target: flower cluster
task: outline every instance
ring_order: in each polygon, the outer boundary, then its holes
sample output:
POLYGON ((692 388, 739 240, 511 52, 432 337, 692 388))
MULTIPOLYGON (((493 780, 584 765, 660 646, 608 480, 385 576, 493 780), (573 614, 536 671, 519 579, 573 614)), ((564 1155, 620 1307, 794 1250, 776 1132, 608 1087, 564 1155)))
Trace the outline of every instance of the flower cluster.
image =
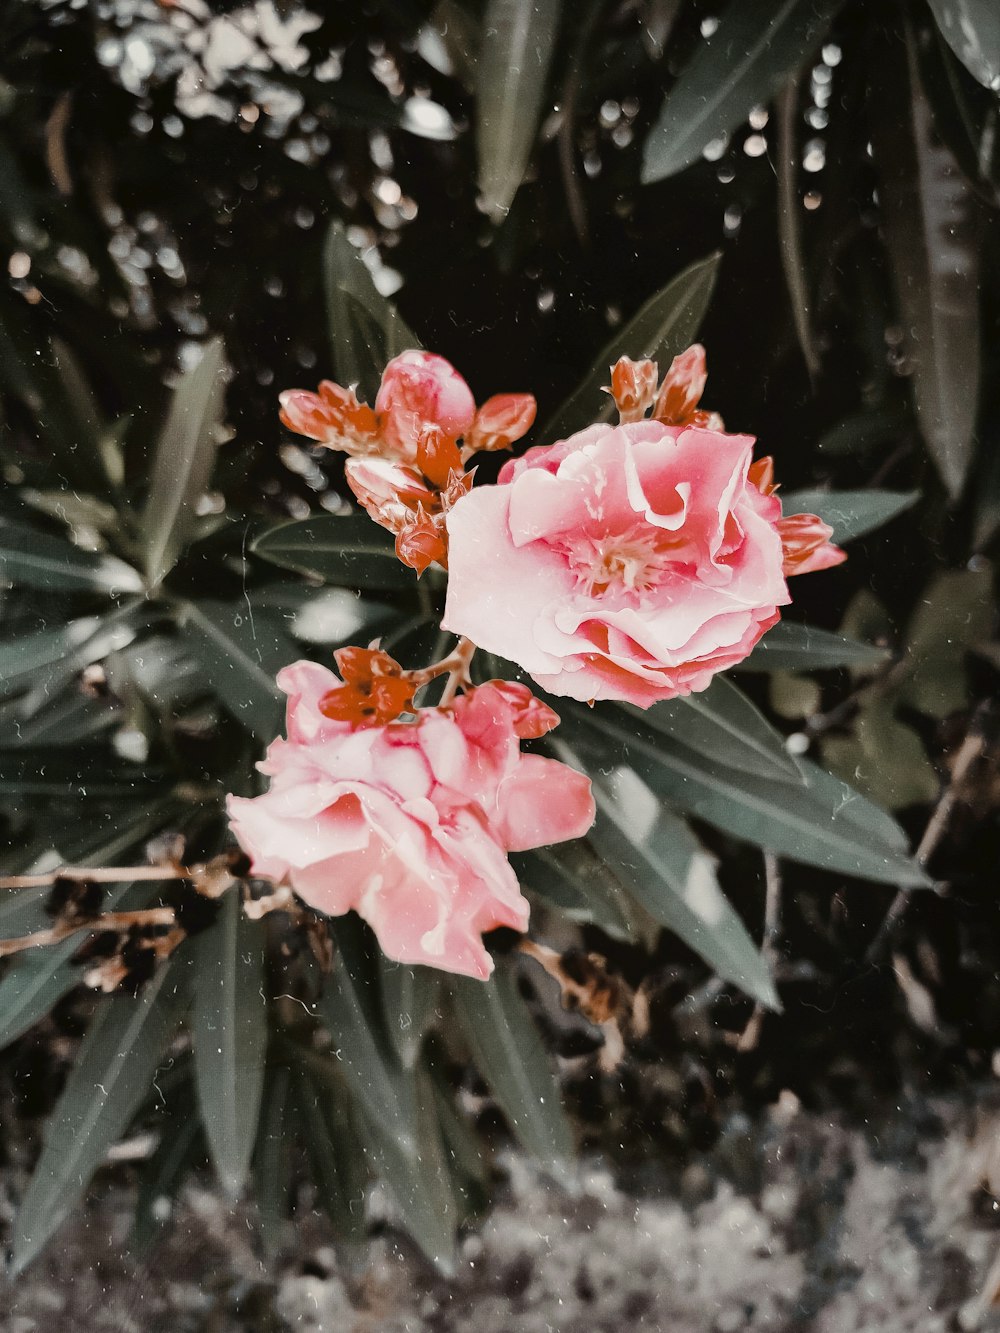
POLYGON ((446 514, 471 488, 473 476, 465 471, 465 464, 475 453, 508 448, 529 430, 535 417, 535 398, 528 394, 502 394, 491 397, 478 408, 466 382, 443 357, 413 349, 396 356, 385 369, 373 409, 359 401, 354 391, 324 380, 318 394, 294 389, 280 394, 282 422, 292 430, 350 456, 344 471, 349 485, 372 519, 396 535, 396 552, 401 561, 421 573, 433 562, 447 568, 446 514))
POLYGON ((340 679, 315 662, 298 662, 279 673, 278 684, 288 694, 287 739, 274 741, 260 769, 271 777, 270 790, 255 799, 229 798, 231 824, 257 875, 290 887, 316 909, 334 915, 354 909, 369 922, 388 956, 485 978, 493 967, 481 936, 498 925, 525 930, 529 911, 505 854, 584 835, 595 815, 589 779, 554 759, 521 752, 521 741, 541 739, 560 719, 522 683, 496 680, 473 688, 468 663, 478 646, 515 661, 548 692, 585 701, 620 700, 643 706, 705 688, 716 673, 743 660, 788 604, 788 576, 829 567, 845 557, 830 541, 831 529, 813 515, 783 516, 771 459, 752 461, 753 437, 725 432, 720 416, 699 407, 706 380, 705 349, 695 345, 674 360, 661 383, 655 363, 622 357, 611 370, 610 392, 620 419, 532 449, 504 465, 496 485, 475 486, 466 465, 477 452, 508 448, 531 428, 536 406, 530 394, 498 394, 477 409, 469 386, 441 356, 406 351, 388 364, 373 408, 359 401, 354 391, 325 381, 317 394, 295 389, 281 395, 281 419, 290 428, 348 456, 345 469, 350 488, 373 519, 395 534, 397 556, 420 574, 433 562, 450 572, 442 627, 460 638, 451 655, 418 671, 407 671, 376 645, 337 651, 340 679), (437 707, 419 706, 420 690, 442 675, 448 679, 437 707))
POLYGON ((658 391, 656 364, 623 359, 613 368, 611 391, 623 419, 618 425, 596 424, 562 441, 533 448, 503 467, 497 486, 480 488, 466 496, 448 516, 451 563, 444 627, 519 664, 548 692, 584 700, 626 700, 641 707, 703 689, 716 673, 744 660, 790 599, 785 576, 838 563, 844 555, 829 543, 831 529, 814 516, 782 517, 770 460, 752 463, 753 437, 723 432, 718 416, 697 409, 706 378, 703 348, 693 347, 675 360, 658 391), (482 577, 489 569, 503 570, 503 579, 482 577))
POLYGON ((589 779, 556 760, 520 752, 520 739, 540 736, 558 721, 554 713, 517 683, 491 682, 465 692, 443 707, 417 709, 411 717, 368 725, 330 708, 345 688, 327 668, 303 660, 279 672, 278 684, 287 695, 287 740, 274 740, 260 769, 271 777, 270 790, 255 799, 229 797, 230 822, 239 841, 251 857, 253 874, 291 886, 309 905, 332 916, 355 910, 373 927, 387 956, 485 979, 493 968, 481 935, 499 926, 525 931, 529 909, 505 854, 584 835, 595 817, 589 779))

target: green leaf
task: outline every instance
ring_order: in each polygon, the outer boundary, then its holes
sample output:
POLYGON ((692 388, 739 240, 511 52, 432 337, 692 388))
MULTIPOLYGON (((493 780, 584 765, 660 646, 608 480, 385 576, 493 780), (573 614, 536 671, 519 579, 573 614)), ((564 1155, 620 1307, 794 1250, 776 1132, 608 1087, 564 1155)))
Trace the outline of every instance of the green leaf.
POLYGON ((145 1256, 163 1230, 166 1219, 160 1211, 165 1202, 171 1202, 176 1196, 185 1178, 204 1157, 203 1125, 196 1112, 188 1085, 176 1106, 162 1114, 159 1142, 144 1168, 139 1182, 133 1222, 128 1247, 137 1258, 145 1256))
POLYGON ((165 781, 164 774, 156 768, 129 764, 94 746, 83 746, 63 751, 50 749, 0 752, 0 795, 38 796, 54 800, 65 800, 102 797, 117 798, 161 796, 165 781))
POLYGON ((823 759, 836 774, 848 779, 862 792, 892 809, 901 809, 916 803, 926 803, 934 800, 940 789, 940 781, 928 758, 921 739, 912 728, 895 716, 890 700, 875 695, 867 699, 855 719, 853 736, 829 736, 822 741, 823 759))
POLYGON ((857 669, 877 667, 890 657, 888 650, 858 641, 824 630, 796 622, 781 620, 761 640, 747 659, 737 665, 736 670, 762 671, 800 671, 849 667, 857 669))
POLYGON ((319 1011, 331 1035, 339 1064, 361 1116, 361 1129, 378 1172, 399 1204, 409 1233, 432 1262, 448 1269, 453 1255, 457 1211, 443 1160, 443 1149, 437 1129, 429 1119, 431 1109, 414 1075, 406 1070, 385 1039, 381 1013, 373 1023, 358 970, 364 960, 344 947, 350 935, 339 933, 341 964, 330 978, 319 1001, 319 1011))
POLYGON ((949 150, 936 138, 931 109, 920 82, 915 38, 907 25, 903 51, 884 52, 873 111, 872 140, 880 180, 881 217, 904 330, 905 348, 913 368, 912 380, 919 425, 933 459, 953 500, 961 492, 973 454, 980 376, 979 287, 980 248, 974 195, 949 150))
POLYGON ((123 561, 111 555, 86 551, 64 540, 8 519, 0 518, 0 581, 46 591, 99 592, 114 596, 142 591, 143 583, 137 571, 123 561))
POLYGON ((7 694, 25 686, 43 684, 48 693, 57 681, 65 676, 64 666, 72 674, 109 653, 127 646, 137 632, 119 612, 106 617, 91 616, 65 621, 52 627, 22 635, 0 642, 3 669, 0 692, 7 694))
POLYGON ((301 1137, 306 1146, 319 1199, 337 1234, 342 1237, 360 1238, 364 1230, 364 1204, 367 1176, 346 1088, 327 1062, 313 1056, 300 1066, 295 1080, 294 1099, 302 1125, 301 1137))
POLYGON ((213 1164, 224 1189, 234 1199, 241 1193, 249 1169, 261 1100, 267 1044, 267 1003, 264 993, 264 922, 250 920, 243 914, 239 885, 224 894, 218 920, 197 939, 195 964, 196 978, 191 1026, 198 1097, 213 1164))
POLYGON ((290 1114, 292 1095, 292 1075, 287 1065, 282 1064, 267 1067, 253 1165, 254 1193, 266 1253, 273 1258, 281 1249, 280 1233, 288 1212, 290 1181, 290 1114))
POLYGON ((258 739, 268 741, 274 737, 279 727, 284 697, 276 684, 276 672, 301 656, 295 644, 285 633, 280 616, 262 611, 254 612, 246 602, 223 603, 205 600, 181 605, 178 621, 186 644, 205 672, 215 692, 229 711, 258 739))
POLYGON ((580 713, 566 711, 563 722, 573 747, 592 771, 606 770, 609 764, 622 763, 630 766, 661 799, 743 840, 798 861, 855 876, 898 885, 925 885, 925 876, 906 853, 906 837, 893 820, 847 786, 806 761, 801 764, 807 781, 801 786, 757 776, 754 780, 736 770, 725 768, 676 743, 666 749, 655 733, 627 731, 598 711, 581 719, 580 713))
POLYGON ((557 907, 561 913, 577 921, 595 924, 612 937, 625 940, 640 940, 643 932, 635 906, 619 882, 586 844, 577 841, 511 855, 510 860, 522 885, 535 893, 546 903, 557 907))
POLYGON ((157 442, 143 520, 146 577, 151 587, 157 587, 173 566, 195 527, 198 502, 208 488, 215 459, 215 433, 222 412, 225 387, 224 344, 217 336, 205 344, 199 364, 182 375, 174 391, 167 416, 157 442))
POLYGON ((706 690, 684 697, 658 703, 645 710, 626 704, 619 709, 649 727, 725 765, 777 779, 801 783, 801 773, 794 759, 785 748, 784 740, 740 689, 718 674, 706 690))
POLYGON ((1000 93, 1000 20, 994 0, 927 0, 942 33, 955 54, 978 82, 995 93, 1000 93))
POLYGON ((791 73, 798 69, 823 38, 843 0, 784 0, 764 11, 755 0, 732 0, 712 37, 701 44, 667 96, 643 148, 642 182, 646 184, 672 176, 698 160, 707 144, 730 133, 745 121, 754 105, 769 102, 791 73))
POLYGON ((52 342, 53 363, 64 394, 66 414, 74 433, 73 449, 80 448, 85 466, 92 469, 87 478, 90 487, 95 485, 104 493, 116 493, 124 481, 123 459, 114 433, 103 420, 92 390, 70 347, 60 339, 54 338, 52 342))
POLYGON ((439 995, 440 972, 429 967, 401 964, 382 956, 380 960, 380 978, 387 1030, 394 1050, 403 1068, 412 1070, 417 1063, 425 1035, 434 1022, 439 995))
POLYGON ((900 691, 900 698, 922 712, 939 719, 967 706, 968 697, 964 661, 966 653, 989 637, 994 613, 992 570, 985 568, 946 571, 933 579, 919 600, 908 627, 905 661, 909 669, 900 691))
POLYGON ((907 416, 897 409, 888 408, 860 413, 844 419, 824 434, 817 443, 817 450, 822 453, 858 456, 882 446, 883 448, 904 437, 910 428, 907 416))
POLYGON ((336 378, 344 385, 358 384, 361 397, 373 403, 385 364, 401 351, 422 346, 390 301, 378 292, 359 251, 351 244, 341 223, 336 221, 331 224, 324 247, 323 274, 329 335, 336 378))
POLYGON ((450 980, 456 1016, 470 1048, 475 1063, 518 1139, 529 1153, 545 1165, 556 1168, 572 1155, 572 1134, 562 1106, 559 1085, 531 1017, 519 993, 515 973, 502 966, 487 983, 461 977, 450 980))
POLYGON ((476 114, 480 193, 483 208, 496 222, 504 217, 524 176, 546 96, 548 74, 560 20, 560 0, 489 0, 482 21, 482 35, 476 62, 476 114))
POLYGON ((636 359, 646 357, 655 359, 665 374, 671 360, 693 342, 709 304, 721 256, 715 253, 690 265, 645 303, 631 320, 607 343, 577 387, 547 422, 537 438, 551 444, 596 421, 609 420, 613 406, 610 396, 600 391, 608 381, 611 366, 624 354, 636 359))
POLYGON ((616 768, 609 778, 595 777, 593 787, 598 814, 588 839, 645 909, 658 922, 674 932, 724 979, 736 983, 752 998, 773 1009, 781 1008, 768 966, 740 918, 719 887, 712 858, 703 850, 683 820, 662 807, 654 793, 630 768, 616 768))
POLYGON ((180 1021, 184 996, 179 984, 179 970, 167 962, 135 999, 127 994, 103 1003, 85 1038, 61 1096, 49 1120, 42 1152, 13 1223, 10 1274, 15 1276, 27 1267, 83 1196, 96 1169, 129 1122, 148 1091, 167 1046, 180 1021))
POLYGON ((390 590, 409 589, 416 592, 415 572, 397 560, 392 536, 377 525, 364 513, 346 516, 320 515, 305 520, 286 523, 273 528, 256 539, 251 548, 255 553, 274 564, 322 579, 329 583, 362 589, 390 590))
POLYGON ((32 711, 30 718, 21 716, 21 700, 13 701, 0 709, 0 748, 16 749, 33 747, 39 749, 49 747, 60 748, 93 738, 121 719, 123 710, 117 700, 89 697, 74 687, 32 711))
MULTIPOLYGON (((50 1012, 59 1001, 81 982, 81 968, 69 961, 88 937, 87 932, 81 932, 53 945, 37 947, 15 956, 0 982, 0 1049, 19 1038, 50 1012)), ((135 886, 127 883, 111 887, 102 903, 102 911, 116 911, 126 898, 129 911, 143 907, 156 893, 156 885, 135 886)), ((45 928, 41 920, 34 920, 23 933, 45 928)), ((42 890, 41 903, 48 897, 48 890, 42 890)), ((4 891, 11 895, 25 891, 4 891)))
POLYGON ((834 492, 821 490, 804 490, 781 495, 783 514, 787 516, 805 513, 815 514, 834 529, 833 541, 840 544, 850 541, 882 526, 913 505, 919 498, 919 491, 899 492, 876 490, 834 492))

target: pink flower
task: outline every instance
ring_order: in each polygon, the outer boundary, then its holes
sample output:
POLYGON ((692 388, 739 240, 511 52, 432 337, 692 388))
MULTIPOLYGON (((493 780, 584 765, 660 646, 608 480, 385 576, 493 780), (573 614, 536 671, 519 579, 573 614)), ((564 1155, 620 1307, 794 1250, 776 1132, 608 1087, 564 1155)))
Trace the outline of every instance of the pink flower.
POLYGON ((384 371, 374 407, 383 423, 383 439, 399 456, 409 461, 416 457, 418 438, 428 426, 438 427, 447 437, 462 436, 472 425, 476 413, 475 400, 465 380, 446 359, 436 354, 417 350, 407 350, 390 361, 384 371))
POLYGON ((582 836, 595 818, 589 779, 555 760, 520 753, 518 732, 537 735, 549 724, 522 686, 512 692, 487 684, 458 697, 448 708, 419 710, 415 720, 361 728, 323 715, 321 701, 343 685, 331 671, 303 660, 279 672, 278 685, 288 694, 287 739, 274 741, 260 769, 271 776, 270 790, 255 799, 227 798, 233 832, 252 859, 253 874, 290 886, 311 906, 332 916, 355 910, 371 925, 388 957, 486 979, 493 968, 481 934, 500 925, 524 931, 530 912, 505 853, 582 836))
POLYGON ((744 659, 790 599, 783 572, 780 500, 761 491, 749 477, 753 439, 748 436, 642 420, 618 426, 596 425, 549 447, 537 447, 504 466, 497 485, 475 489, 457 502, 447 517, 450 573, 444 627, 518 663, 548 691, 582 700, 617 699, 648 707, 651 703, 706 688, 714 674, 744 659))

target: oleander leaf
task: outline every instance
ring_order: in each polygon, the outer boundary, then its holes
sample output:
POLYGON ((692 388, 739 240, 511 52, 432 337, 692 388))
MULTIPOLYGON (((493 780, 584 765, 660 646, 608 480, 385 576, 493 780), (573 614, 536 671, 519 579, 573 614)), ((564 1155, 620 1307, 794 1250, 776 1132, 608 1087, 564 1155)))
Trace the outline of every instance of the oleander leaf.
POLYGON ((263 1087, 268 1032, 267 1019, 268 1007, 264 991, 264 922, 249 920, 243 913, 239 885, 224 894, 217 920, 196 941, 194 999, 191 1022, 197 1092, 211 1158, 222 1186, 230 1197, 237 1197, 245 1184, 254 1144, 263 1087))
POLYGON ((560 20, 561 0, 488 0, 482 21, 481 36, 475 64, 477 145, 479 162, 479 184, 484 210, 496 221, 505 217, 527 167, 546 93, 548 73, 560 20))
POLYGON ((748 658, 733 669, 740 671, 799 671, 842 668, 861 669, 876 668, 890 657, 889 650, 798 622, 780 620, 758 643, 748 658))
POLYGON ((13 1277, 26 1268, 81 1199, 95 1170, 126 1127, 148 1092, 166 1048, 181 1019, 186 996, 182 969, 172 960, 162 966, 137 997, 122 995, 103 1003, 84 1040, 63 1091, 47 1125, 42 1151, 12 1224, 9 1272, 13 1277))
POLYGON ((196 527, 198 502, 207 490, 215 461, 216 445, 215 434, 221 417, 225 388, 225 363, 223 339, 216 337, 205 344, 200 361, 193 369, 184 372, 174 390, 167 415, 156 444, 143 519, 146 576, 151 587, 157 587, 170 570, 196 527))
POLYGON ((731 0, 712 36, 702 43, 667 95, 643 148, 642 180, 647 183, 663 180, 699 160, 707 144, 730 133, 745 121, 753 106, 769 102, 791 73, 798 69, 823 38, 843 0, 783 0, 765 10, 754 0, 731 0))
POLYGON ((645 303, 631 320, 606 344, 576 388, 545 424, 537 437, 541 443, 550 444, 596 421, 611 419, 613 400, 600 389, 609 382, 611 366, 624 354, 636 359, 647 357, 657 361, 662 374, 666 373, 671 360, 693 342, 709 305, 721 256, 716 252, 688 266, 645 303))
POLYGON ((783 515, 813 513, 834 528, 832 541, 841 544, 853 540, 884 525, 909 508, 919 499, 919 491, 897 492, 880 490, 848 491, 803 490, 781 494, 783 515))
POLYGON ((409 589, 416 592, 415 573, 396 558, 392 535, 376 525, 365 513, 346 516, 321 515, 280 525, 259 536, 250 548, 258 555, 274 564, 322 579, 328 583, 361 589, 390 590, 409 589))

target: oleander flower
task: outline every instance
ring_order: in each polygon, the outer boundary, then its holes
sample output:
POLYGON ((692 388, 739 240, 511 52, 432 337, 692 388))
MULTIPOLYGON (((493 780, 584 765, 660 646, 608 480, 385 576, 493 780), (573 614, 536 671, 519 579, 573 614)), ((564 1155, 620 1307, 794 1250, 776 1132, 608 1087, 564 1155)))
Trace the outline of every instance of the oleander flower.
MULTIPOLYGON (((501 925, 524 931, 530 911, 505 854, 584 835, 595 816, 589 779, 556 760, 521 753, 519 737, 540 735, 559 720, 522 685, 489 682, 460 696, 446 707, 419 709, 411 720, 400 719, 380 725, 357 725, 340 706, 346 684, 318 663, 300 661, 278 673, 278 684, 287 694, 287 740, 275 740, 260 768, 272 778, 269 791, 254 799, 228 797, 233 832, 252 860, 253 873, 279 884, 289 884, 307 904, 332 916, 355 910, 371 925, 388 957, 486 979, 493 967, 481 935, 501 925)), ((362 695, 383 680, 394 680, 392 670, 371 653, 354 664, 362 695)))
MULTIPOLYGON (((829 529, 797 519, 786 560, 780 505, 767 461, 751 465, 753 438, 708 428, 638 419, 617 426, 598 424, 550 446, 537 446, 502 468, 498 485, 478 488, 458 500, 448 514, 449 584, 443 627, 521 665, 546 691, 586 701, 620 699, 641 706, 704 689, 716 673, 744 660, 789 600, 785 572, 835 562, 843 555, 828 545, 829 529)), ((692 414, 703 383, 697 355, 674 365, 692 385, 666 383, 660 396, 663 413, 692 414)), ((630 366, 618 371, 618 386, 641 401, 651 391, 630 366)))

